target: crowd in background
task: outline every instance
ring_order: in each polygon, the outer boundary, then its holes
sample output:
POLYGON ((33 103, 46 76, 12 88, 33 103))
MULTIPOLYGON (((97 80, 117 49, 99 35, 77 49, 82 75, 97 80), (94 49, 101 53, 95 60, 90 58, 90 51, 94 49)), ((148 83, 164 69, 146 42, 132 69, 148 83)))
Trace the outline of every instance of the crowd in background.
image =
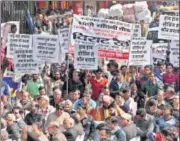
MULTIPOLYGON (((100 141, 115 141, 115 137, 118 141, 127 141, 139 135, 143 141, 147 140, 164 141, 168 138, 169 141, 177 140, 179 133, 179 73, 175 72, 172 64, 165 65, 160 63, 153 67, 149 66, 138 68, 132 66, 128 67, 124 65, 120 67, 117 62, 111 59, 107 65, 107 71, 100 68, 95 71, 87 71, 77 70, 73 68, 73 64, 70 64, 69 74, 69 78, 67 82, 67 74, 66 72, 67 66, 64 62, 58 67, 51 66, 51 68, 45 66, 41 74, 24 75, 22 78, 23 88, 16 91, 16 97, 10 103, 9 99, 10 93, 7 84, 2 81, 3 89, 1 97, 1 113, 3 118, 1 120, 1 140, 6 140, 3 138, 11 138, 15 140, 21 139, 30 141, 35 140, 43 141, 51 139, 61 141, 66 140, 71 141, 75 141, 78 136, 84 135, 84 140, 95 140, 94 137, 95 133, 97 134, 96 138, 100 141)), ((73 58, 69 57, 69 61, 73 63, 73 58)))

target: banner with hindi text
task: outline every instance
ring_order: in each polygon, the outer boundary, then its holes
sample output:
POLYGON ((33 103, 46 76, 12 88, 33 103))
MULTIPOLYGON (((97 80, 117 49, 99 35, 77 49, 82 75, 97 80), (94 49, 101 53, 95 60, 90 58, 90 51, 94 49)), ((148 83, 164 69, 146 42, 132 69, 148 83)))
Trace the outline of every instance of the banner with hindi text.
POLYGON ((76 44, 85 44, 89 43, 94 44, 99 48, 99 56, 101 57, 119 59, 128 59, 129 52, 131 40, 133 32, 133 28, 132 24, 120 21, 114 20, 104 19, 92 17, 74 15, 73 20, 71 37, 71 41, 73 45, 76 44))
POLYGON ((179 40, 179 31, 180 33, 179 26, 179 16, 172 16, 164 15, 160 15, 160 19, 158 34, 158 38, 160 39, 175 40, 179 40))
POLYGON ((8 58, 12 58, 14 57, 14 53, 16 49, 28 49, 32 48, 32 35, 28 34, 15 34, 9 33, 8 35, 7 50, 7 56, 8 58))
POLYGON ((15 74, 35 74, 39 73, 39 66, 38 68, 39 63, 33 59, 33 50, 31 49, 17 49, 19 50, 15 50, 14 55, 15 70, 15 74))
POLYGON ((97 70, 98 68, 98 47, 92 44, 76 44, 75 47, 76 48, 75 51, 75 55, 74 66, 76 69, 89 70, 97 70))
POLYGON ((179 63, 180 57, 178 56, 180 56, 179 52, 180 54, 179 49, 179 40, 173 40, 172 42, 171 40, 170 47, 170 61, 174 66, 175 67, 179 67, 179 63))
POLYGON ((130 53, 129 58, 129 65, 134 66, 138 66, 151 65, 151 49, 152 41, 150 40, 132 40, 131 45, 130 53))
POLYGON ((152 47, 152 55, 153 59, 157 59, 166 60, 167 56, 168 47, 168 43, 153 43, 151 49, 152 47))
POLYGON ((40 62, 57 63, 58 63, 59 59, 59 48, 60 50, 58 36, 54 35, 33 35, 33 55, 34 59, 40 62))

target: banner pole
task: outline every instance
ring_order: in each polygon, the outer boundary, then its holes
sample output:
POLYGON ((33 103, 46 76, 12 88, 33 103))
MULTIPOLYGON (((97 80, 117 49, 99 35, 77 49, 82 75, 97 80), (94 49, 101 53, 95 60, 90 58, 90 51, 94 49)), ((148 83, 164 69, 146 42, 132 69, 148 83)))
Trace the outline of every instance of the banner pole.
POLYGON ((68 91, 68 87, 69 75, 69 55, 67 53, 67 63, 66 76, 67 74, 66 79, 66 95, 68 96, 69 95, 68 91))

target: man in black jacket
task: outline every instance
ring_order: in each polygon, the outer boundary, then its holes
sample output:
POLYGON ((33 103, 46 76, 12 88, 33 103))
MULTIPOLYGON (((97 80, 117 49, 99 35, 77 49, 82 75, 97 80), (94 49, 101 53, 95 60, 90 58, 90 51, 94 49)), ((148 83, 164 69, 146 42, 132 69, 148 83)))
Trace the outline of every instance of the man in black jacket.
MULTIPOLYGON (((73 74, 73 75, 72 79, 69 79, 68 82, 68 93, 72 92, 77 89, 78 90, 80 91, 81 97, 83 93, 85 88, 83 84, 80 80, 80 76, 78 71, 74 71, 73 74)), ((62 91, 66 91, 67 89, 67 82, 65 82, 62 89, 64 90, 62 91)))

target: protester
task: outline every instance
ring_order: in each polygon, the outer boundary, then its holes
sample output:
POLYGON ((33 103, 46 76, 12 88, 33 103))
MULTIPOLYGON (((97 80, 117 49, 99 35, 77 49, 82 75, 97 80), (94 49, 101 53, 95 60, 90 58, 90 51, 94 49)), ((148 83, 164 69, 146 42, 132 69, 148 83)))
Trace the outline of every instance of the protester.
POLYGON ((108 127, 113 131, 111 131, 113 135, 115 135, 117 141, 126 141, 126 137, 125 133, 122 129, 122 128, 119 127, 117 118, 111 117, 108 122, 107 121, 108 127))
POLYGON ((141 108, 137 110, 136 116, 134 120, 134 121, 137 126, 138 127, 143 131, 143 135, 141 137, 142 140, 146 140, 147 138, 146 136, 148 132, 153 132, 155 127, 155 121, 154 117, 146 113, 146 110, 142 108, 141 108))
POLYGON ((133 138, 138 136, 142 136, 143 132, 140 128, 139 128, 132 122, 132 118, 130 114, 125 113, 123 114, 122 114, 120 118, 121 118, 121 123, 119 124, 121 124, 126 135, 126 139, 129 140, 133 139, 133 138))
POLYGON ((67 140, 63 133, 61 133, 59 129, 57 128, 59 128, 59 124, 55 122, 50 122, 48 126, 48 131, 50 135, 49 140, 60 141, 67 141, 67 140))

